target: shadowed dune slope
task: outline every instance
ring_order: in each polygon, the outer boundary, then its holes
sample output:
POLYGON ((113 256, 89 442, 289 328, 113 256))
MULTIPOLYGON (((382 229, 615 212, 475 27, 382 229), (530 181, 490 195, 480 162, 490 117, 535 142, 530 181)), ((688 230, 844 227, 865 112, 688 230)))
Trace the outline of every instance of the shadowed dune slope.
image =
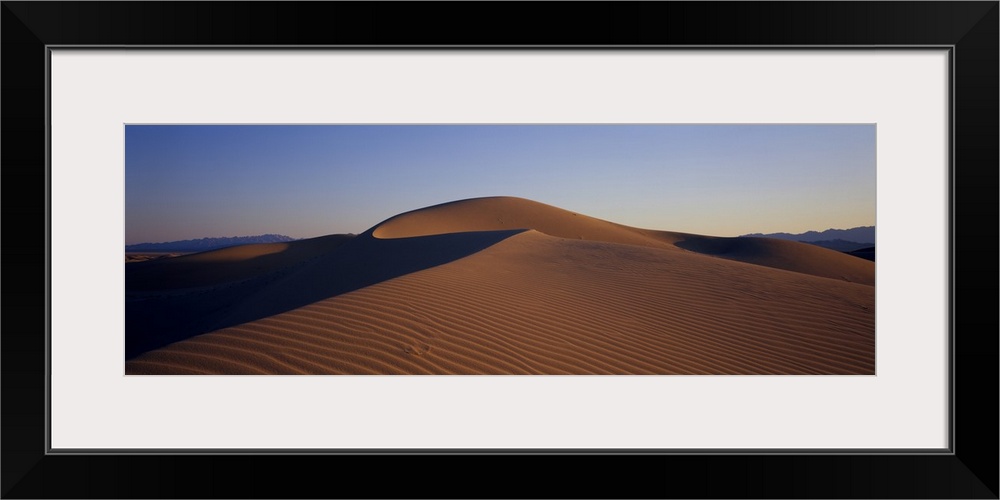
POLYGON ((290 266, 333 250, 352 238, 352 235, 338 234, 284 243, 256 244, 242 245, 216 250, 162 259, 126 264, 125 287, 127 291, 158 290, 201 287, 236 281, 244 280, 290 266))
POLYGON ((127 359, 147 351, 203 333, 267 317, 403 275, 443 264, 470 255, 519 232, 519 230, 434 235, 393 240, 379 240, 372 237, 369 231, 316 255, 306 254, 303 259, 282 260, 284 266, 269 273, 243 274, 244 279, 194 288, 126 291, 125 325, 126 329, 125 354, 127 359))
MULTIPOLYGON (((380 281, 285 312, 201 335, 146 353, 126 363, 126 373, 331 374, 871 374, 875 371, 875 289, 871 286, 727 260, 700 253, 610 242, 559 238, 536 231, 509 232, 486 247, 461 258, 380 281)), ((288 275, 278 289, 285 293, 304 277, 288 275)), ((398 236, 396 253, 412 249, 414 239, 398 236)), ((483 233, 471 233, 453 238, 483 239, 483 233)), ((374 246, 394 240, 357 240, 374 246)))

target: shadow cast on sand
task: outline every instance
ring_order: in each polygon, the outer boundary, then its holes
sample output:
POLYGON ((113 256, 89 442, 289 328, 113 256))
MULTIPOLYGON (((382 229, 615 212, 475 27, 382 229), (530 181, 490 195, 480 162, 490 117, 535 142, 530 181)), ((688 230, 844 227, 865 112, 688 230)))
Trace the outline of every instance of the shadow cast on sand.
POLYGON ((284 243, 256 244, 242 245, 166 258, 129 263, 126 267, 126 291, 136 295, 145 292, 161 292, 172 289, 185 289, 215 286, 236 281, 241 281, 286 268, 291 264, 304 261, 331 251, 355 237, 353 235, 337 234, 284 243))
POLYGON ((476 253, 527 229, 467 232, 405 238, 378 239, 369 231, 345 242, 331 251, 291 263, 287 266, 243 279, 199 288, 149 290, 152 286, 144 281, 142 293, 126 293, 125 322, 125 360, 131 359, 145 352, 198 335, 275 315, 398 277, 448 263, 476 253))

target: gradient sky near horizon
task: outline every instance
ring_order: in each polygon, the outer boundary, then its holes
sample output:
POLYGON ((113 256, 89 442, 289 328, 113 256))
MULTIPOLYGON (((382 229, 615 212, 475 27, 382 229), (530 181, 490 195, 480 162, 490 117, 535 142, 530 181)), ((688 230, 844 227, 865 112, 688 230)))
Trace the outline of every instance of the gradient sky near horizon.
POLYGON ((872 125, 129 125, 125 128, 125 244, 274 233, 303 238, 339 233, 360 233, 396 214, 436 204, 481 196, 518 196, 629 226, 721 236, 849 228, 875 224, 876 170, 876 127, 872 125))

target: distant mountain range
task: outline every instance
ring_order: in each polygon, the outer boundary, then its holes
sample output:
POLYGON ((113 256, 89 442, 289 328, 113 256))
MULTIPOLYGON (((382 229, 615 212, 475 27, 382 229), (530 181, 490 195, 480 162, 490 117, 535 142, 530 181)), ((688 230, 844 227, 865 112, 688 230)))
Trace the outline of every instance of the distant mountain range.
POLYGON ((815 231, 810 231, 798 234, 782 233, 773 233, 769 234, 755 233, 742 235, 746 237, 765 237, 806 242, 814 242, 828 240, 838 240, 874 243, 876 234, 875 226, 864 226, 848 229, 829 229, 821 232, 815 231))
MULTIPOLYGON (((764 237, 803 242, 843 252, 850 252, 875 246, 875 226, 864 226, 847 229, 830 229, 823 231, 810 231, 798 234, 784 233, 753 233, 744 235, 740 237, 764 237)), ((266 234, 254 236, 220 237, 153 243, 143 243, 124 246, 126 252, 199 252, 213 250, 237 245, 287 242, 296 240, 288 236, 276 234, 266 234)))
POLYGON ((213 250, 238 245, 268 243, 277 243, 295 241, 295 239, 288 236, 273 234, 264 234, 266 235, 250 236, 206 238, 156 243, 143 243, 124 246, 126 252, 199 252, 213 250))
POLYGON ((769 234, 755 233, 745 235, 741 237, 764 237, 803 242, 844 252, 850 252, 875 246, 875 240, 876 230, 875 226, 863 226, 847 229, 830 229, 823 231, 810 231, 798 234, 784 233, 773 233, 769 234))

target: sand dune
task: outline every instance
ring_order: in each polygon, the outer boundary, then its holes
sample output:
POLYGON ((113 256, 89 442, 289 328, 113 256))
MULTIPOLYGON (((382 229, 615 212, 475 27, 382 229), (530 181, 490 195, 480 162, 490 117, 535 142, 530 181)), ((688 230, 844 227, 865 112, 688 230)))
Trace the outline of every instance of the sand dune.
POLYGON ((833 250, 805 243, 770 238, 740 237, 725 238, 694 235, 690 235, 677 241, 677 246, 691 251, 732 260, 846 281, 871 285, 875 284, 875 263, 833 250))
POLYGON ((556 237, 637 245, 669 249, 679 248, 691 251, 754 264, 866 284, 874 284, 874 265, 836 251, 798 242, 766 238, 715 237, 684 233, 634 228, 590 217, 533 201, 514 197, 492 197, 457 201, 410 212, 391 218, 376 227, 372 233, 377 238, 398 238, 467 231, 481 231, 511 229, 532 229, 556 237))
POLYGON ((322 237, 283 243, 241 245, 217 250, 135 263, 127 268, 125 290, 130 291, 173 289, 198 287, 248 279, 254 276, 274 271, 331 251, 353 237, 348 235, 331 235, 322 237))
POLYGON ((355 238, 274 272, 244 281, 241 285, 168 290, 142 301, 146 316, 127 313, 126 339, 149 337, 155 323, 148 315, 185 317, 172 331, 183 331, 177 340, 152 349, 136 348, 126 365, 126 373, 395 374, 874 374, 875 362, 874 263, 808 245, 766 240, 718 238, 630 228, 518 198, 485 198, 441 205, 396 216, 355 238))

